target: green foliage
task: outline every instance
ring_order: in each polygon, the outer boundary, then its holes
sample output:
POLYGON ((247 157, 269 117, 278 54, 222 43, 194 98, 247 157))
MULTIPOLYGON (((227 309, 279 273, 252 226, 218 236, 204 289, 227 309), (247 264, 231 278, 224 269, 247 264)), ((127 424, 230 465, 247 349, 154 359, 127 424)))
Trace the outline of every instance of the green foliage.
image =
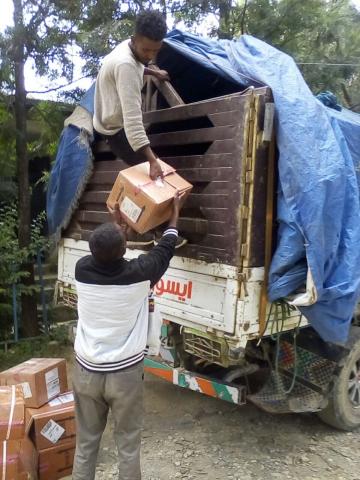
POLYGON ((18 246, 17 231, 18 227, 18 216, 17 209, 12 206, 3 206, 0 210, 0 300, 1 336, 4 340, 11 334, 12 316, 12 287, 15 283, 18 297, 22 293, 29 295, 37 293, 39 289, 36 285, 26 286, 23 281, 29 273, 23 270, 22 265, 34 262, 38 251, 46 251, 49 246, 49 241, 42 236, 41 232, 45 218, 44 213, 32 222, 31 235, 31 241, 29 247, 20 249, 18 246))
POLYGON ((0 168, 1 176, 6 177, 11 177, 15 175, 16 167, 15 144, 14 125, 14 121, 11 106, 9 103, 9 99, 1 98, 0 96, 0 168))
POLYGON ((55 102, 43 101, 35 103, 30 109, 28 113, 28 135, 29 139, 28 146, 28 153, 30 157, 36 157, 49 156, 53 158, 55 157, 57 146, 62 128, 63 128, 64 117, 68 110, 68 107, 55 102))
MULTIPOLYGON (((300 65, 301 70, 307 82, 314 93, 325 90, 332 90, 346 105, 351 106, 360 103, 360 13, 349 0, 304 0, 300 2, 296 0, 249 0, 245 14, 243 25, 245 31, 254 35, 291 55, 300 65), (359 66, 329 65, 301 65, 302 63, 357 64, 359 66)), ((241 34, 239 21, 235 30, 235 35, 241 34)), ((238 4, 244 6, 244 1, 238 4)))
POLYGON ((349 0, 199 0, 177 0, 166 2, 167 11, 175 18, 176 22, 182 22, 192 31, 196 32, 208 24, 207 35, 219 38, 235 38, 244 33, 251 34, 267 42, 294 57, 314 94, 324 90, 332 90, 346 106, 360 109, 360 13, 349 0), (301 65, 304 63, 345 63, 358 65, 301 65), (217 19, 215 26, 208 19, 217 19))
POLYGON ((70 363, 73 357, 73 348, 69 343, 65 335, 62 330, 61 337, 58 332, 55 332, 49 336, 47 336, 29 341, 25 340, 13 345, 6 351, 4 347, 0 348, 0 367, 1 371, 12 367, 32 358, 66 358, 70 363))
POLYGON ((3 34, 0 34, 0 88, 10 93, 14 92, 14 56, 19 38, 24 45, 24 59, 32 59, 35 69, 40 76, 46 76, 52 79, 63 77, 67 79, 72 79, 74 67, 73 59, 68 47, 75 40, 76 30, 76 16, 80 11, 71 5, 79 6, 80 2, 67 2, 56 0, 43 0, 39 2, 32 0, 23 0, 22 4, 24 24, 16 29, 15 27, 8 27, 3 34))

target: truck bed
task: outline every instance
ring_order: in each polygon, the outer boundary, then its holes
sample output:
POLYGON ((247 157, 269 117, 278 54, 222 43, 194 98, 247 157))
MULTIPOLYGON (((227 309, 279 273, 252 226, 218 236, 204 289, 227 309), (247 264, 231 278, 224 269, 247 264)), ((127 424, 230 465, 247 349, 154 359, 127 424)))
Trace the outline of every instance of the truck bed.
MULTIPOLYGON (((179 230, 188 240, 188 244, 177 253, 180 257, 240 267, 264 267, 267 169, 269 152, 269 141, 263 141, 265 105, 271 101, 270 89, 262 88, 171 108, 145 112, 144 118, 151 145, 160 158, 176 169, 178 173, 195 186, 181 214, 179 230)), ((93 145, 94 159, 94 171, 64 237, 87 241, 91 232, 100 224, 109 220, 105 203, 119 170, 128 167, 123 159, 115 158, 105 142, 99 141, 93 145)))

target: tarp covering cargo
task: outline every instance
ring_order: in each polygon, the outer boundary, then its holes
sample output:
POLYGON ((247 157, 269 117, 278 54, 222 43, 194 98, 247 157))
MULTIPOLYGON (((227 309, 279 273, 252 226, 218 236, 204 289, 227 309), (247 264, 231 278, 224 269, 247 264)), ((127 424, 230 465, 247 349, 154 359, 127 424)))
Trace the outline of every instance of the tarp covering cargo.
MULTIPOLYGON (((158 61, 160 67, 170 69, 171 65, 187 62, 186 76, 173 78, 174 85, 186 102, 234 92, 245 87, 266 85, 271 87, 276 107, 276 136, 279 153, 278 166, 279 171, 278 210, 279 231, 277 247, 271 265, 269 283, 269 300, 273 301, 286 297, 298 307, 325 340, 335 342, 346 342, 353 311, 360 291, 360 218, 359 195, 360 137, 360 116, 344 109, 337 111, 324 106, 310 91, 292 58, 248 34, 235 41, 222 40, 218 41, 204 39, 175 30, 169 34, 158 61), (216 83, 217 76, 227 80, 228 84, 216 83)), ((89 153, 72 126, 67 126, 63 133, 55 165, 51 177, 48 194, 48 215, 51 232, 57 232, 66 224, 81 193, 90 168, 89 153), (81 160, 79 164, 71 160, 72 156, 81 160), (67 185, 62 176, 72 180, 67 185)), ((92 112, 91 98, 89 94, 83 106, 92 112)))

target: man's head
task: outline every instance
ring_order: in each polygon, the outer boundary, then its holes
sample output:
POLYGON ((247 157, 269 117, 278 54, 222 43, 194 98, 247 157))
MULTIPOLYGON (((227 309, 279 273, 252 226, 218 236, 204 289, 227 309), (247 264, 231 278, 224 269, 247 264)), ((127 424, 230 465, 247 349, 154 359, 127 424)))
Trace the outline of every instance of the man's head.
POLYGON ((166 34, 167 28, 165 19, 160 12, 151 10, 152 11, 144 11, 138 15, 135 26, 135 33, 131 40, 132 49, 136 57, 141 63, 146 64, 153 60, 154 60, 162 45, 162 41, 166 34))
POLYGON ((97 262, 107 265, 120 258, 125 254, 126 248, 126 239, 121 227, 114 223, 105 223, 96 228, 92 233, 89 240, 89 246, 92 254, 97 262))

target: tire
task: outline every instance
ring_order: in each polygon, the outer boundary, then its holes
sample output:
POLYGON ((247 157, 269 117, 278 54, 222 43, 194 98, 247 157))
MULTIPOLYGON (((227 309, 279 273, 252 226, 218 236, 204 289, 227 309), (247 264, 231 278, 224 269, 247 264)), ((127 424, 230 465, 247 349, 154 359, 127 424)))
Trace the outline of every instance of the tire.
POLYGON ((329 402, 326 408, 317 414, 323 422, 339 430, 352 431, 360 426, 360 327, 353 327, 350 334, 350 340, 348 345, 351 349, 350 352, 344 360, 344 364, 335 380, 333 389, 330 395, 329 402))

